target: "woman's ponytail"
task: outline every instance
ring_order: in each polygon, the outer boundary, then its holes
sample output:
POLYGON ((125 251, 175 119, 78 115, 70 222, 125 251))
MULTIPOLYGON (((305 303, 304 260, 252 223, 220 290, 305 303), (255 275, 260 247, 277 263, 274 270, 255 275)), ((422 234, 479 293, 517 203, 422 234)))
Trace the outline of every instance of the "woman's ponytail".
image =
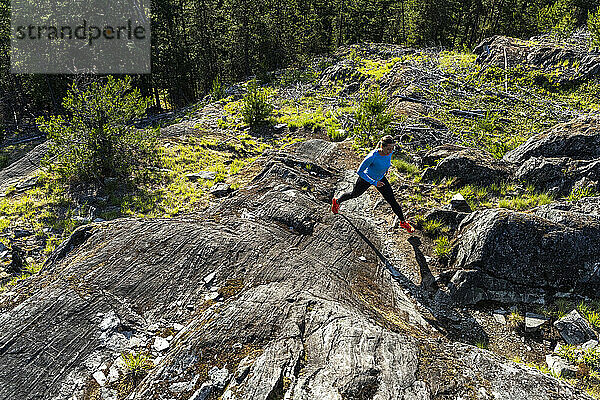
POLYGON ((385 146, 391 144, 395 144, 395 142, 394 138, 390 135, 386 135, 382 137, 377 144, 377 149, 381 149, 385 146))

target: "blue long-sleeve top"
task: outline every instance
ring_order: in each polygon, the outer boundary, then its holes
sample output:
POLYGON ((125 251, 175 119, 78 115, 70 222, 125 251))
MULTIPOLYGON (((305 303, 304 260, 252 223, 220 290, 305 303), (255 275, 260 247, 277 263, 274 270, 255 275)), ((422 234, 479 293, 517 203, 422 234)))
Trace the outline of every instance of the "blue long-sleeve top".
POLYGON ((391 159, 393 152, 386 156, 380 155, 378 149, 374 149, 367 155, 360 165, 357 170, 358 175, 366 181, 375 186, 384 176, 391 165, 391 159))

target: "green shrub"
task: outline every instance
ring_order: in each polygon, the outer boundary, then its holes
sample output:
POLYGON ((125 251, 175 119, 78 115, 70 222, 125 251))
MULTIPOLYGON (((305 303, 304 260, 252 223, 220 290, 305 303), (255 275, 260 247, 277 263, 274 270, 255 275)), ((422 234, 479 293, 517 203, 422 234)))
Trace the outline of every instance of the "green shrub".
POLYGON ((244 122, 253 127, 264 124, 273 111, 272 105, 268 102, 268 98, 265 90, 258 87, 256 80, 253 80, 248 83, 248 87, 247 94, 243 97, 242 114, 244 122))
POLYGON ((555 301, 555 306, 557 307, 556 316, 559 319, 565 316, 570 310, 571 305, 570 302, 564 299, 559 299, 555 301))
POLYGON ((333 127, 328 127, 328 130, 327 130, 329 138, 334 142, 339 142, 345 140, 348 136, 348 134, 346 130, 340 128, 336 129, 333 127))
POLYGON ((147 374, 149 369, 153 368, 153 365, 148 356, 140 352, 136 354, 128 353, 123 353, 122 356, 126 369, 126 373, 121 379, 118 385, 118 390, 119 398, 122 399, 126 398, 147 374))
POLYGON ((582 350, 572 345, 565 344, 561 345, 557 353, 561 357, 576 365, 583 363, 584 364, 591 369, 596 371, 600 370, 600 350, 598 347, 590 348, 586 350, 582 350))
POLYGON ((212 84, 212 88, 210 93, 213 100, 219 100, 225 97, 225 91, 224 86, 221 82, 218 76, 213 80, 212 84))
POLYGON ((498 203, 498 207, 503 208, 511 209, 520 211, 529 209, 537 206, 551 203, 553 201, 552 196, 546 193, 541 193, 537 194, 533 194, 523 195, 519 197, 511 198, 506 198, 500 199, 498 203))
POLYGON ((10 220, 2 217, 1 219, 0 217, 0 233, 3 233, 10 225, 10 220))
POLYGON ((44 162, 48 168, 67 180, 103 182, 104 177, 126 177, 136 168, 147 166, 157 160, 157 142, 158 130, 148 131, 139 130, 130 125, 133 120, 143 115, 151 100, 142 98, 138 89, 132 89, 131 78, 117 79, 110 76, 103 82, 96 81, 81 89, 74 82, 62 103, 67 115, 52 116, 48 119, 41 117, 36 120, 40 130, 49 136, 49 152, 44 162))
POLYGON ((485 340, 480 340, 475 343, 476 347, 480 348, 481 349, 489 349, 489 343, 488 341, 484 339, 485 340))
POLYGON ((595 311, 591 311, 586 314, 586 317, 591 326, 593 326, 596 330, 600 330, 600 313, 599 313, 595 311))
POLYGON ((140 352, 136 354, 131 353, 121 354, 128 373, 138 376, 145 374, 146 371, 152 368, 152 364, 147 355, 140 352))
POLYGON ((508 315, 507 320, 508 326, 512 328, 513 329, 517 329, 524 321, 524 317, 520 314, 518 310, 514 310, 508 315))
POLYGON ((434 251, 437 256, 441 258, 446 257, 450 254, 451 246, 450 248, 450 243, 448 237, 444 236, 439 236, 435 241, 435 246, 434 251))
POLYGON ((592 187, 580 187, 578 188, 574 188, 569 195, 567 199, 570 201, 576 201, 582 199, 580 198, 596 196, 597 194, 594 188, 592 187))
POLYGON ((356 122, 355 130, 356 140, 359 145, 371 147, 375 144, 380 137, 389 133, 392 117, 390 113, 386 112, 387 102, 387 97, 378 89, 369 91, 360 104, 355 114, 356 122))

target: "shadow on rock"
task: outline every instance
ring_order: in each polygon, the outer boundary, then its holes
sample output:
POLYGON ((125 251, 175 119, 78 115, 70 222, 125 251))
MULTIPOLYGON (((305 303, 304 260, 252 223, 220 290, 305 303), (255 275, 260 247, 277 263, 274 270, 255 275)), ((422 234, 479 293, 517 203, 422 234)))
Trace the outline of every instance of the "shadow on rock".
POLYGON ((442 333, 455 340, 471 344, 478 342, 487 343, 489 336, 467 309, 460 309, 445 291, 440 290, 422 252, 418 249, 421 243, 419 237, 413 236, 407 240, 413 247, 422 277, 420 286, 415 285, 412 281, 398 270, 381 252, 371 241, 367 236, 363 234, 347 216, 340 214, 356 232, 375 253, 380 261, 385 265, 395 281, 408 291, 413 299, 430 312, 434 319, 425 318, 429 323, 442 333))

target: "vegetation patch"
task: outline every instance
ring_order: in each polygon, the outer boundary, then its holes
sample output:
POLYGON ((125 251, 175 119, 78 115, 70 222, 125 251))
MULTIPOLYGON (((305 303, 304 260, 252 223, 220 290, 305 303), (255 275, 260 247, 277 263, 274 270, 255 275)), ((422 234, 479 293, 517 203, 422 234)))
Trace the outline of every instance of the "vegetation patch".
POLYGON ((154 367, 148 355, 139 351, 138 353, 123 353, 121 356, 125 365, 125 373, 117 383, 118 400, 126 399, 129 395, 148 373, 150 369, 154 367))

